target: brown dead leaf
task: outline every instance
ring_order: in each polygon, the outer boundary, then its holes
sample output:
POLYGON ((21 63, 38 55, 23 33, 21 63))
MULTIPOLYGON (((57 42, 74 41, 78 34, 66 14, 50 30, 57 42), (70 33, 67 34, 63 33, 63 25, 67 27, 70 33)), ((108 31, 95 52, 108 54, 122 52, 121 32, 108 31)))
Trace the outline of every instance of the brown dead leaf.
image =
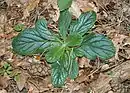
MULTIPOLYGON (((90 84, 91 86, 94 90, 95 91, 97 92, 95 93, 107 93, 107 91, 111 90, 111 88, 110 84, 109 84, 111 80, 120 79, 119 81, 121 82, 116 82, 117 84, 116 85, 117 85, 119 84, 118 83, 122 82, 126 80, 129 80, 130 78, 130 61, 127 61, 125 62, 120 65, 116 67, 111 70, 113 73, 112 75, 108 75, 106 71, 106 73, 100 73, 100 75, 98 79, 90 84)), ((123 92, 119 92, 117 93, 121 93, 123 92)))
POLYGON ((93 10, 97 12, 98 9, 97 8, 92 2, 89 1, 91 0, 76 0, 78 6, 81 10, 85 12, 86 11, 93 10))
POLYGON ((6 2, 8 6, 12 6, 12 3, 13 5, 15 1, 18 1, 16 0, 5 0, 5 2, 6 2))
MULTIPOLYGON (((49 14, 50 17, 52 17, 52 19, 55 23, 57 21, 60 15, 60 13, 59 9, 57 5, 57 0, 48 0, 48 6, 45 7, 48 8, 49 8, 50 4, 53 8, 53 12, 56 12, 54 14, 52 13, 49 14)), ((50 10, 49 9, 49 11, 50 11, 50 10)))
POLYGON ((33 9, 39 5, 37 4, 41 1, 39 0, 29 0, 27 5, 25 7, 24 11, 23 15, 24 13, 23 19, 29 16, 31 14, 29 12, 33 10, 35 10, 33 9))
MULTIPOLYGON (((43 79, 43 78, 36 77, 32 78, 30 78, 29 77, 28 82, 34 85, 35 86, 37 87, 35 87, 31 86, 33 87, 32 91, 36 91, 39 90, 39 92, 43 92, 48 91, 51 87, 52 89, 52 85, 50 80, 50 76, 47 76, 47 77, 43 79)), ((34 93, 36 92, 31 92, 34 93)))
POLYGON ((14 37, 16 35, 13 33, 9 33, 11 34, 7 34, 3 35, 5 34, 0 34, 0 39, 5 38, 6 39, 10 39, 14 37))
POLYGON ((29 87, 29 89, 28 93, 39 93, 39 91, 36 87, 36 86, 31 83, 28 83, 29 87))
POLYGON ((112 40, 114 44, 115 48, 116 46, 116 52, 115 57, 118 61, 119 60, 118 53, 120 48, 122 47, 124 39, 128 37, 126 36, 125 35, 114 32, 110 33, 115 35, 114 36, 112 40))
POLYGON ((89 67, 85 68, 82 72, 82 70, 79 71, 79 75, 76 79, 75 81, 79 83, 81 83, 85 81, 89 81, 88 82, 92 81, 93 77, 93 73, 90 72, 92 72, 92 68, 89 67))
POLYGON ((91 67, 90 63, 89 65, 90 60, 84 57, 82 58, 80 58, 78 59, 79 63, 79 67, 82 68, 87 67, 91 67))
POLYGON ((20 2, 20 3, 24 4, 28 2, 30 0, 19 0, 20 2))
POLYGON ((0 93, 6 93, 8 92, 4 89, 2 89, 1 91, 0 89, 0 93))
POLYGON ((22 72, 23 73, 20 73, 18 80, 16 80, 17 85, 20 91, 23 89, 27 80, 27 78, 30 76, 26 73, 22 72))
POLYGON ((7 21, 7 17, 5 11, 0 11, 1 12, 0 17, 0 26, 5 24, 7 21))
POLYGON ((72 6, 71 4, 70 13, 71 11, 73 15, 78 18, 81 14, 80 8, 78 7, 77 2, 73 1, 72 6))
POLYGON ((124 58, 129 59, 130 59, 130 37, 127 37, 124 42, 123 47, 123 48, 125 51, 126 52, 122 54, 124 54, 124 58))
MULTIPOLYGON (((8 85, 7 81, 10 80, 6 77, 0 76, 0 89, 6 88, 8 85)), ((0 93, 1 93, 1 92, 0 91, 0 93)))
POLYGON ((124 45, 122 46, 129 45, 130 45, 130 37, 126 38, 126 41, 124 45))
POLYGON ((7 22, 7 17, 5 11, 0 10, 0 40, 4 35, 4 27, 7 22))
POLYGON ((109 81, 112 79, 107 75, 105 75, 101 73, 99 76, 99 78, 95 81, 91 83, 91 87, 95 90, 93 91, 96 91, 96 93, 105 93, 107 91, 105 90, 110 90, 111 88, 109 84, 109 81))

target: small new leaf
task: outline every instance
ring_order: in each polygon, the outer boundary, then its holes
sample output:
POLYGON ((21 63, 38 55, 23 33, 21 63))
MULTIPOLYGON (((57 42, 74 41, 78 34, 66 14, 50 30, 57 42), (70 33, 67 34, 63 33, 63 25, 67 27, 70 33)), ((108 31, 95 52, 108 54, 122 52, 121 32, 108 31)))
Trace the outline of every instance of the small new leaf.
POLYGON ((75 46, 80 46, 83 40, 83 38, 80 34, 76 33, 78 34, 74 33, 76 34, 70 34, 65 41, 65 42, 67 46, 72 46, 70 47, 75 46))
POLYGON ((65 47, 61 46, 57 46, 53 47, 49 49, 49 53, 48 51, 46 55, 45 56, 45 57, 48 63, 49 62, 54 62, 60 59, 60 58, 64 53, 65 47))
POLYGON ((71 5, 73 0, 56 0, 58 1, 57 4, 58 2, 58 6, 60 10, 61 11, 62 11, 69 8, 71 5))
POLYGON ((14 30, 17 31, 23 31, 25 29, 25 25, 23 24, 18 24, 14 26, 14 30))
POLYGON ((79 48, 86 57, 93 60, 97 58, 95 57, 98 57, 104 60, 108 59, 114 56, 115 52, 115 48, 111 40, 109 40, 106 36, 98 34, 91 33, 93 34, 90 34, 85 37, 83 42, 80 48, 79 48))
POLYGON ((72 27, 70 29, 70 33, 78 33, 82 35, 83 35, 89 31, 91 27, 92 28, 93 27, 96 20, 96 13, 93 11, 88 11, 80 15, 79 19, 78 20, 77 24, 76 24, 72 27))

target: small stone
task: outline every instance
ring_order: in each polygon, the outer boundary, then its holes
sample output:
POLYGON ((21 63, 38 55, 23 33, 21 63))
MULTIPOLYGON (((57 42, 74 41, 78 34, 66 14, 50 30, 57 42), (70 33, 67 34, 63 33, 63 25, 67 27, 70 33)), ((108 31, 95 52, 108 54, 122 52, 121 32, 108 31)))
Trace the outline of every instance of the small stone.
POLYGON ((108 93, 115 93, 113 91, 109 91, 108 93))
POLYGON ((106 64, 102 66, 101 70, 103 71, 108 69, 110 67, 108 66, 110 65, 106 64))

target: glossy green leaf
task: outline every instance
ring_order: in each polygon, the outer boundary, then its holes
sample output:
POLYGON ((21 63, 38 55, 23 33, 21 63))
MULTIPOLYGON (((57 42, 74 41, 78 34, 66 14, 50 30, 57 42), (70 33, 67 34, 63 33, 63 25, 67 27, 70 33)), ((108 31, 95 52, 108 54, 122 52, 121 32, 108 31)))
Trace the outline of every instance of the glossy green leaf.
POLYGON ((79 47, 79 51, 80 51, 88 58, 94 60, 92 59, 96 59, 96 57, 98 57, 104 60, 108 59, 114 56, 115 52, 115 48, 111 40, 109 40, 106 36, 98 34, 97 34, 91 33, 93 34, 90 34, 85 37, 83 42, 80 48, 79 47))
POLYGON ((70 62, 69 60, 69 56, 66 52, 65 50, 64 55, 61 56, 60 62, 62 62, 65 69, 66 69, 66 70, 68 74, 70 62))
POLYGON ((83 57, 84 55, 84 51, 78 47, 79 48, 75 48, 74 51, 74 55, 78 57, 83 57))
POLYGON ((58 6, 60 10, 61 11, 62 11, 69 8, 71 5, 73 0, 57 0, 58 6))
POLYGON ((47 51, 47 55, 46 53, 45 57, 48 63, 49 62, 54 62, 60 59, 60 58, 64 53, 65 47, 60 46, 57 46, 50 48, 48 53, 47 51))
POLYGON ((83 40, 83 38, 80 34, 76 33, 78 34, 74 33, 76 34, 70 34, 65 41, 65 44, 68 46, 77 46, 81 45, 81 44, 83 40))
POLYGON ((29 55, 39 52, 37 51, 42 52, 44 51, 42 50, 44 50, 50 46, 51 45, 51 41, 46 39, 43 37, 41 31, 39 34, 35 29, 31 28, 27 29, 26 29, 20 33, 17 37, 14 38, 12 43, 13 49, 15 52, 21 55, 29 55))
POLYGON ((65 11, 61 11, 60 13, 59 22, 58 20, 58 25, 60 32, 60 34, 63 38, 63 40, 66 36, 68 32, 67 31, 69 27, 71 22, 71 18, 72 16, 69 12, 68 10, 63 10, 65 11))
POLYGON ((60 61, 64 64, 63 65, 69 75, 70 64, 71 66, 73 60, 74 59, 70 53, 70 51, 65 51, 63 56, 62 54, 60 61))
POLYGON ((66 51, 62 57, 61 62, 62 62, 64 67, 66 70, 68 74, 68 77, 72 78, 70 79, 75 79, 76 78, 78 74, 78 69, 79 71, 78 66, 78 64, 75 60, 76 56, 74 54, 73 49, 69 50, 71 51, 66 51))
POLYGON ((69 76, 71 79, 75 79, 78 75, 79 67, 78 68, 78 63, 74 60, 73 60, 71 65, 69 66, 71 66, 69 72, 70 70, 69 75, 69 76))
POLYGON ((93 11, 88 11, 80 15, 80 16, 78 20, 77 24, 76 24, 72 27, 70 29, 70 33, 78 33, 82 35, 83 35, 91 29, 89 28, 92 28, 96 20, 96 13, 93 11))
POLYGON ((46 20, 42 18, 43 19, 40 19, 36 22, 35 27, 35 28, 37 32, 36 34, 40 35, 40 37, 41 37, 48 40, 53 40, 55 38, 51 35, 53 34, 48 30, 47 25, 47 21, 46 20))
POLYGON ((35 53, 39 53, 40 51, 40 53, 44 51, 51 45, 52 41, 54 41, 54 37, 48 30, 46 24, 46 20, 44 19, 40 19, 42 20, 38 20, 38 22, 36 24, 36 28, 30 28, 26 29, 20 33, 17 37, 14 38, 12 43, 13 49, 15 52, 21 55, 31 55, 35 53))
POLYGON ((54 87, 62 87, 63 86, 66 79, 68 75, 68 74, 62 63, 62 62, 57 61, 53 64, 52 64, 51 68, 52 67, 51 73, 52 83, 54 87))
MULTIPOLYGON (((69 51, 67 51, 68 59, 68 63, 67 61, 68 65, 66 68, 68 68, 67 71, 68 71, 68 75, 71 79, 75 79, 77 77, 78 73, 78 64, 75 59, 76 59, 76 57, 74 53, 74 49, 73 48, 69 51)), ((67 58, 66 57, 66 59, 67 59, 67 58)))

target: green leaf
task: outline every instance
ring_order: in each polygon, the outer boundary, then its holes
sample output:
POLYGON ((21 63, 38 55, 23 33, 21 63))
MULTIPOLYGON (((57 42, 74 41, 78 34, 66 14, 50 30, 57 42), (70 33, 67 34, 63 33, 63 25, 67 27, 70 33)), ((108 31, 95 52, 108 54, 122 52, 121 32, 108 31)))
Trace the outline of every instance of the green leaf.
POLYGON ((51 41, 48 40, 43 37, 41 32, 36 31, 34 28, 28 28, 30 29, 26 29, 19 34, 18 36, 14 38, 12 43, 13 49, 15 52, 21 55, 31 55, 38 52, 38 51, 41 52, 42 52, 51 45, 51 41))
POLYGON ((36 22, 35 27, 35 28, 37 32, 36 34, 43 38, 47 40, 54 40, 54 37, 53 37, 51 32, 48 30, 47 25, 47 21, 46 20, 42 18, 43 19, 40 19, 36 22))
MULTIPOLYGON (((67 51, 68 59, 67 63, 66 64, 66 68, 68 68, 67 71, 68 71, 68 75, 71 79, 75 79, 77 77, 78 73, 78 63, 75 61, 76 57, 74 54, 74 53, 73 49, 74 51, 73 47, 70 51, 67 51)), ((66 57, 66 59, 67 59, 67 58, 66 57)))
POLYGON ((8 67, 11 67, 10 64, 6 63, 4 63, 3 67, 5 68, 3 69, 8 69, 8 67))
POLYGON ((74 51, 74 55, 78 57, 83 57, 84 55, 84 51, 83 50, 79 48, 75 48, 74 51))
POLYGON ((91 33, 93 34, 90 34, 85 37, 83 42, 80 48, 79 49, 86 57, 93 60, 94 58, 95 60, 97 56, 98 57, 104 60, 108 59, 114 56, 115 52, 115 48, 111 40, 109 40, 106 36, 98 34, 97 34, 91 33))
POLYGON ((65 47, 61 46, 57 46, 53 47, 49 49, 49 53, 48 51, 46 55, 45 56, 45 57, 48 63, 49 62, 54 62, 60 59, 60 58, 64 53, 65 47))
POLYGON ((12 67, 10 66, 5 70, 11 71, 12 69, 12 67))
POLYGON ((58 26, 60 31, 60 35, 64 38, 66 37, 67 33, 67 31, 71 22, 71 19, 72 15, 70 14, 68 10, 63 10, 65 11, 61 11, 60 14, 59 21, 58 22, 58 26))
POLYGON ((77 77, 78 73, 78 63, 75 61, 75 57, 73 55, 73 49, 69 51, 67 51, 63 54, 59 60, 60 61, 56 61, 56 62, 52 64, 52 83, 55 87, 59 87, 63 86, 65 81, 68 75, 71 79, 75 79, 77 77))
POLYGON ((61 11, 62 11, 69 8, 71 5, 73 0, 57 0, 58 6, 60 10, 61 11))
POLYGON ((93 11, 88 11, 80 15, 80 16, 78 20, 77 24, 76 24, 72 27, 70 29, 70 33, 78 33, 82 35, 83 35, 91 29, 89 28, 92 28, 96 20, 96 13, 93 11))
POLYGON ((25 29, 25 25, 23 24, 18 24, 14 26, 14 30, 17 31, 23 31, 25 29))
POLYGON ((70 69, 69 76, 71 79, 75 79, 78 75, 79 67, 78 68, 78 64, 74 59, 72 62, 72 65, 70 69))
POLYGON ((52 65, 51 73, 52 83, 54 87, 62 87, 63 86, 68 74, 62 63, 62 62, 57 61, 53 64, 52 65))
POLYGON ((12 72, 13 71, 10 71, 6 70, 6 74, 10 75, 12 72))
POLYGON ((45 51, 51 44, 54 39, 54 37, 48 30, 46 25, 46 21, 43 19, 39 20, 38 21, 36 24, 36 28, 30 28, 26 29, 20 33, 17 37, 14 38, 12 43, 13 49, 15 52, 21 55, 31 55, 35 53, 40 53, 45 51))
POLYGON ((69 31, 71 34, 70 30, 71 31, 76 24, 78 24, 78 19, 72 19, 70 24, 69 31))
POLYGON ((72 48, 70 51, 66 51, 62 57, 61 61, 63 64, 63 65, 67 72, 69 77, 72 79, 75 79, 77 77, 78 73, 78 64, 75 60, 76 57, 75 57, 73 53, 74 53, 72 48))
POLYGON ((77 46, 81 45, 81 44, 83 40, 83 38, 80 34, 76 33, 78 34, 74 33, 76 34, 70 34, 65 41, 65 44, 68 46, 77 46))

